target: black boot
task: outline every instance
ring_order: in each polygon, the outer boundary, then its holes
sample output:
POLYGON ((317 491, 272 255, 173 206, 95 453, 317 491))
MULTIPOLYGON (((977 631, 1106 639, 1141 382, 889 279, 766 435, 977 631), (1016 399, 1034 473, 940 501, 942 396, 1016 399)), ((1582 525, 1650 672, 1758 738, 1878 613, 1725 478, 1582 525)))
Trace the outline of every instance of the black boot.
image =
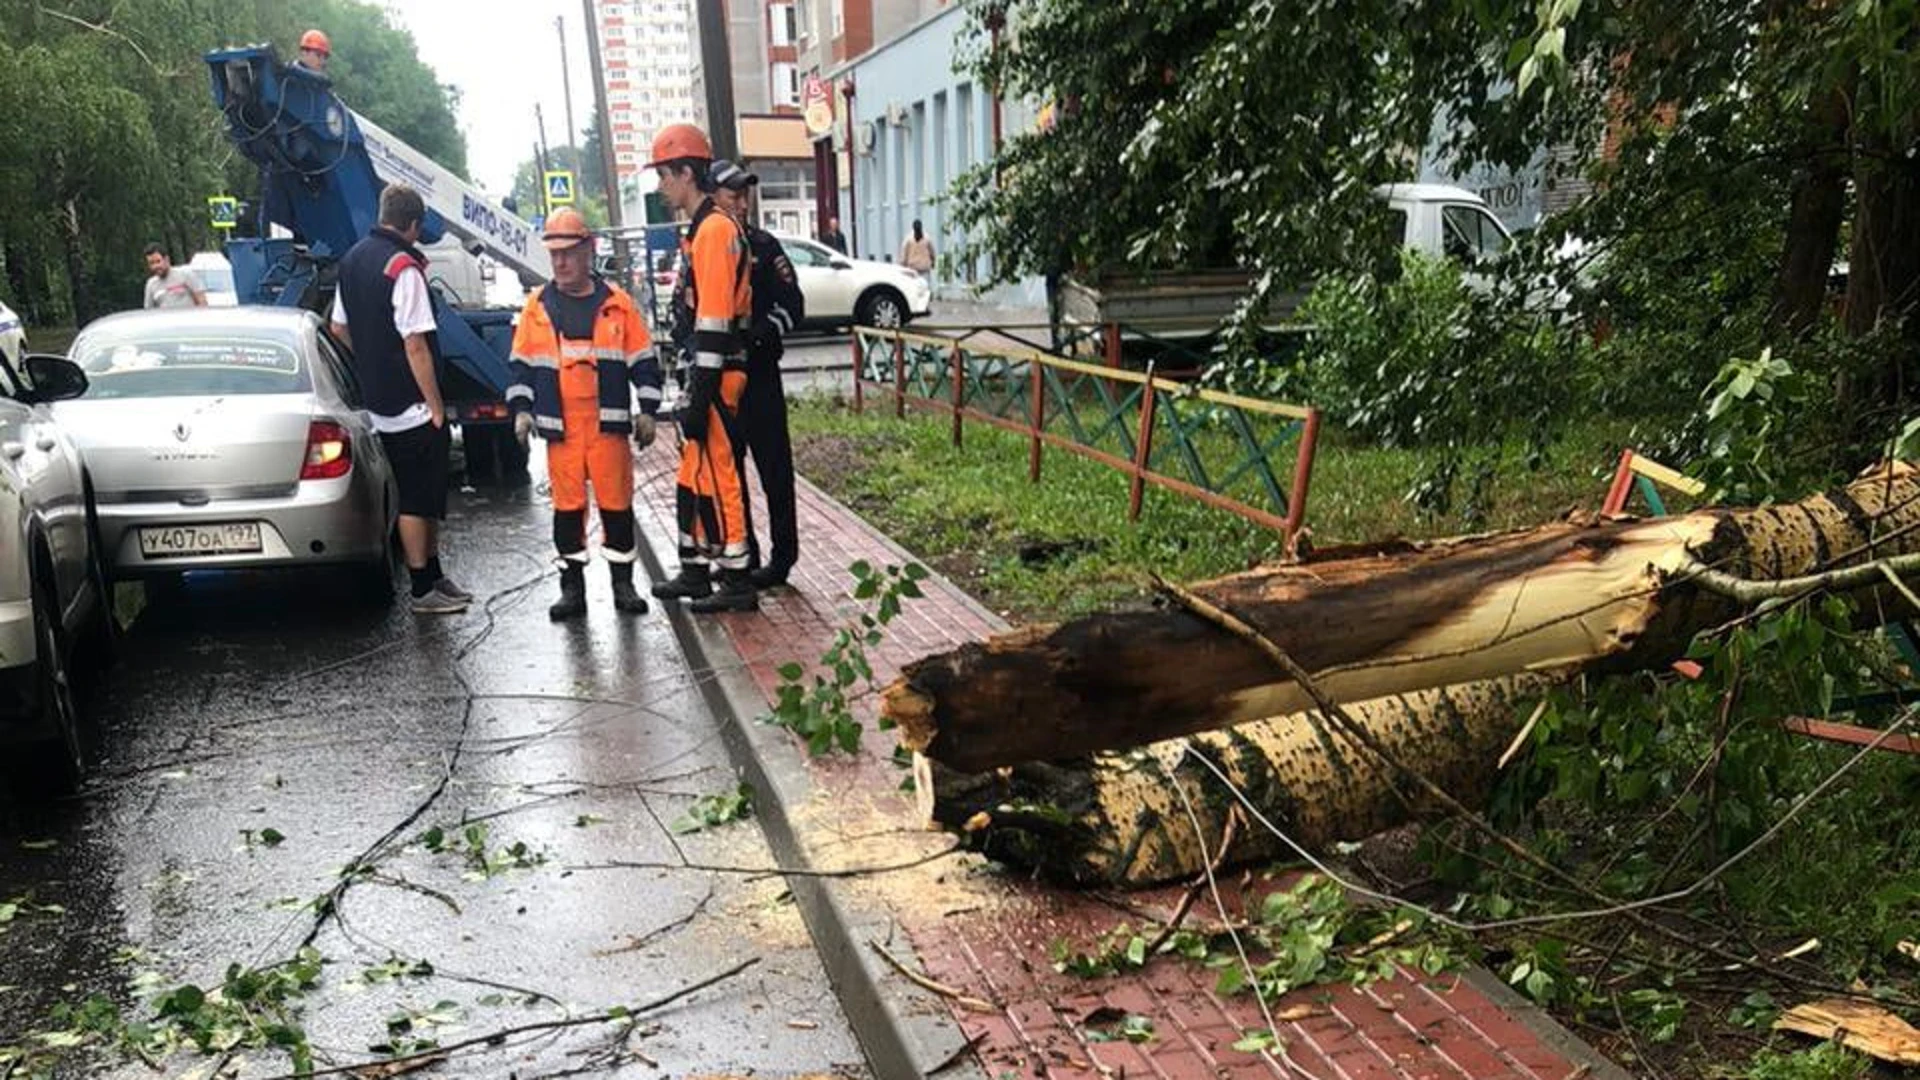
POLYGON ((757 591, 747 571, 722 571, 719 578, 718 590, 709 596, 693 600, 687 607, 691 613, 741 612, 754 611, 758 608, 757 591))
POLYGON ((609 566, 612 584, 612 593, 616 610, 623 613, 644 614, 649 611, 649 604, 636 591, 633 580, 634 568, 632 563, 610 562, 609 566))
POLYGON ((586 603, 583 565, 569 561, 561 569, 561 596, 549 609, 550 620, 558 622, 581 617, 586 613, 586 603))
POLYGON ((775 565, 766 565, 750 572, 751 581, 757 589, 765 590, 786 585, 790 574, 790 567, 775 565))
POLYGON ((695 599, 707 597, 713 592, 709 567, 703 563, 683 564, 679 574, 675 578, 653 585, 651 591, 654 597, 662 599, 695 599))

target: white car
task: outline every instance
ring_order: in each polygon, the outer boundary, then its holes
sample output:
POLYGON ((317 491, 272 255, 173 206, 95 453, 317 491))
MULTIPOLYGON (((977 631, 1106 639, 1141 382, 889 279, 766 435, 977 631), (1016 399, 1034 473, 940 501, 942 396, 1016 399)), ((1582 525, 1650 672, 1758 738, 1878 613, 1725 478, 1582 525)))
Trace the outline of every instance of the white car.
POLYGON ((930 280, 898 264, 851 258, 811 239, 776 233, 775 238, 780 242, 794 266, 806 303, 806 325, 836 327, 855 323, 866 326, 889 328, 905 326, 911 319, 929 315, 932 291, 930 280))
POLYGON ((88 382, 77 366, 60 357, 37 356, 20 359, 0 353, 0 762, 10 783, 56 793, 70 789, 80 780, 84 756, 84 729, 75 699, 71 662, 86 647, 110 652, 113 633, 110 593, 100 555, 90 479, 76 445, 55 422, 49 404, 83 394, 88 382))
POLYGON ((20 364, 26 349, 26 337, 23 322, 17 314, 3 302, 0 302, 0 357, 16 366, 20 364))

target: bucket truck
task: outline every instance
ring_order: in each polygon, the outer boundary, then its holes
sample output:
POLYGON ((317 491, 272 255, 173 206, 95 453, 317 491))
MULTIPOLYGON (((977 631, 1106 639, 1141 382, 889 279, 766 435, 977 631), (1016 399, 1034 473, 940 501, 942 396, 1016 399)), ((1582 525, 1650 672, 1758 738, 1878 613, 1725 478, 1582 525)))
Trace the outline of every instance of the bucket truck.
MULTIPOLYGON (((298 306, 325 313, 331 303, 337 260, 377 223, 379 191, 389 183, 405 183, 420 192, 427 206, 423 245, 451 234, 473 256, 483 255, 516 274, 527 289, 551 277, 551 264, 534 226, 431 159, 345 106, 324 75, 280 61, 271 46, 257 45, 206 53, 214 101, 224 115, 229 139, 260 171, 259 232, 277 225, 284 236, 234 237, 226 246, 240 303, 298 306)), ((470 476, 524 477, 525 453, 513 438, 504 394, 510 380, 508 365, 513 309, 486 307, 484 296, 457 296, 436 279, 431 264, 427 270, 437 324, 436 345, 450 418, 461 425, 470 476)))

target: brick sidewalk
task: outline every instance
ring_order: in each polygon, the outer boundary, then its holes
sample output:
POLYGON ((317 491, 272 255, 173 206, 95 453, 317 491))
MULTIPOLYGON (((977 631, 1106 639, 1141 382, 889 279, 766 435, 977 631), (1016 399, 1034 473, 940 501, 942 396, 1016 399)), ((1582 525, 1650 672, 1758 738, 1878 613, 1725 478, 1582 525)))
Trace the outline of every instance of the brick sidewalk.
MULTIPOLYGON (((1090 980, 1055 973, 1047 949, 1058 938, 1082 946, 1121 923, 1142 921, 1090 895, 1049 888, 977 862, 872 890, 906 938, 891 948, 937 981, 994 1004, 995 1012, 973 1011, 945 999, 986 1077, 1313 1077, 1322 1080, 1385 1080, 1399 1077, 1486 1080, 1557 1080, 1617 1073, 1535 1015, 1482 973, 1423 979, 1405 975, 1360 989, 1317 987, 1296 991, 1272 1005, 1292 1064, 1231 1049, 1246 1031, 1266 1026, 1250 994, 1223 1000, 1212 992, 1212 973, 1167 956, 1128 976, 1090 980), (1083 1021, 1097 1010, 1148 1017, 1156 1036, 1146 1043, 1090 1040, 1083 1021)), ((781 663, 817 659, 838 627, 857 611, 846 566, 858 558, 880 565, 904 561, 900 549, 851 511, 804 482, 798 495, 802 555, 790 588, 764 594, 759 613, 720 617, 736 651, 764 695, 771 699, 781 663)), ((808 762, 817 797, 796 813, 810 849, 831 866, 898 862, 902 852, 933 850, 909 800, 897 792, 902 772, 882 755, 892 744, 869 725, 861 755, 808 762)), ((1006 625, 938 575, 923 583, 925 598, 907 603, 870 660, 882 686, 912 659, 1005 629, 1006 625)), ((638 465, 642 526, 658 536, 674 536, 673 482, 677 453, 669 434, 638 465)), ((1130 894, 1129 907, 1169 914, 1179 889, 1130 894)))

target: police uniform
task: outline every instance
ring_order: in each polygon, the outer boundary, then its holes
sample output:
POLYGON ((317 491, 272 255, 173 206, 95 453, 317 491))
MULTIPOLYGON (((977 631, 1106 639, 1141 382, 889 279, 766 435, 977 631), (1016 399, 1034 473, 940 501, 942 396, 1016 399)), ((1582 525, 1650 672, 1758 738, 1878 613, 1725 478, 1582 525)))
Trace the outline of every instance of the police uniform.
MULTIPOLYGON (((799 556, 794 464, 780 364, 784 351, 784 337, 803 321, 805 302, 792 263, 777 239, 750 221, 740 221, 750 253, 751 318, 746 337, 747 383, 742 403, 736 452, 743 460, 750 452, 766 501, 769 546, 763 557, 757 535, 749 533, 754 584, 761 589, 783 584, 799 556)), ((715 161, 712 176, 717 185, 741 192, 758 183, 757 177, 729 161, 715 161)))

